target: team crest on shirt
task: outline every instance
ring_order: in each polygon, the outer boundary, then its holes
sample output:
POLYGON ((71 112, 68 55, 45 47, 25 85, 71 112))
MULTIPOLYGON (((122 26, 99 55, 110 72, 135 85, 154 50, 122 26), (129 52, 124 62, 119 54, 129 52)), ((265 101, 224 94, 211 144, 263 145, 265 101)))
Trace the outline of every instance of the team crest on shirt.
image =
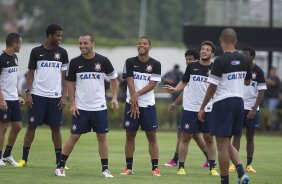
POLYGON ((3 117, 4 120, 7 119, 7 114, 4 114, 3 117))
POLYGON ((54 52, 54 59, 56 60, 60 60, 60 53, 56 52, 55 54, 54 52))
POLYGON ((150 65, 147 65, 146 71, 148 72, 152 72, 152 67, 153 69, 152 65, 148 64, 150 65))
POLYGON ((128 121, 125 122, 125 127, 129 127, 130 126, 130 122, 128 121))
POLYGON ((190 124, 189 123, 185 123, 184 127, 185 129, 189 129, 190 128, 190 124))
POLYGON ((77 125, 74 124, 72 127, 72 131, 76 131, 77 129, 77 125))
POLYGON ((101 71, 101 63, 95 63, 95 69, 94 67, 95 71, 101 71))
POLYGON ((33 116, 30 117, 30 122, 34 122, 35 121, 35 117, 33 116))
POLYGON ((252 78, 253 80, 256 79, 256 73, 252 73, 252 78))

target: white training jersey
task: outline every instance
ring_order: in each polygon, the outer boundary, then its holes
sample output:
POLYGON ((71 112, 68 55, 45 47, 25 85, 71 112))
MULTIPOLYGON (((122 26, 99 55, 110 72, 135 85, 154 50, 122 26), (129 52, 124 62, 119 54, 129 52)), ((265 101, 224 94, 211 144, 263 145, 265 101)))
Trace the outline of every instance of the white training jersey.
POLYGON ((18 63, 18 59, 16 55, 15 54, 12 56, 8 55, 4 50, 0 56, 0 85, 4 100, 17 100, 19 99, 17 89, 17 79, 18 63))
POLYGON ((243 98, 244 80, 248 80, 251 79, 251 72, 250 65, 248 62, 246 57, 242 54, 236 51, 237 52, 226 52, 222 55, 216 58, 210 75, 208 79, 208 82, 217 85, 217 89, 213 99, 213 103, 231 97, 238 97, 243 98))
MULTIPOLYGON (((160 82, 161 80, 161 63, 158 61, 152 58, 145 62, 140 61, 137 56, 132 58, 128 58, 125 63, 123 71, 123 78, 133 77, 134 79, 134 83, 135 91, 138 91, 142 89, 149 84, 150 81, 155 81, 160 82)), ((139 107, 145 107, 153 105, 155 105, 155 99, 154 90, 152 90, 147 93, 140 96, 139 95, 138 101, 139 107)), ((130 97, 129 89, 127 87, 127 95, 126 102, 129 103, 130 97)))
POLYGON ((29 62, 28 69, 35 70, 34 79, 31 90, 31 94, 35 94, 36 95, 45 97, 56 98, 61 97, 62 93, 62 71, 67 70, 68 62, 68 55, 65 49, 59 46, 56 47, 50 50, 46 49, 42 44, 41 46, 33 48, 31 52, 29 62))
POLYGON ((68 69, 66 76, 67 81, 75 82, 75 101, 77 108, 82 110, 89 111, 98 111, 107 109, 105 93, 105 86, 104 82, 105 78, 105 74, 109 79, 117 79, 117 74, 108 58, 97 53, 96 52, 94 58, 90 59, 86 59, 81 55, 71 60, 68 69))
MULTIPOLYGON (((251 70, 252 76, 251 80, 251 84, 248 86, 244 86, 244 94, 243 98, 244 104, 244 109, 247 110, 251 110, 252 108, 255 104, 258 93, 258 91, 267 89, 264 76, 264 72, 263 71, 259 66, 255 65, 251 70)), ((259 106, 258 109, 256 110, 259 110, 259 106)))
MULTIPOLYGON (((202 103, 208 87, 209 83, 207 82, 208 76, 210 72, 213 65, 212 62, 210 65, 206 66, 202 65, 198 60, 197 62, 193 62, 188 64, 184 75, 182 79, 182 82, 190 84, 185 86, 183 94, 183 109, 188 111, 199 112, 202 103)), ((211 112, 212 108, 212 101, 210 101, 205 108, 205 112, 211 112)))

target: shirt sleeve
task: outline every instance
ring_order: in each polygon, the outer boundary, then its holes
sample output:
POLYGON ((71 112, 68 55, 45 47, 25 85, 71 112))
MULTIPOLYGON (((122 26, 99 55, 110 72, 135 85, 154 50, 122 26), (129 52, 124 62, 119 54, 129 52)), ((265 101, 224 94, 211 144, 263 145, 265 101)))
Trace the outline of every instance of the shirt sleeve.
POLYGON ((133 67, 134 69, 133 65, 133 61, 129 59, 127 59, 124 65, 122 77, 126 79, 126 78, 131 77, 133 77, 134 76, 133 71, 133 67))
POLYGON ((160 82, 161 80, 161 64, 160 62, 156 62, 153 66, 152 74, 150 80, 151 81, 155 81, 160 82))
POLYGON ((213 84, 218 85, 221 80, 223 73, 224 69, 223 71, 223 66, 221 61, 217 58, 216 58, 213 65, 211 72, 209 76, 208 81, 209 82, 213 84))
POLYGON ((267 89, 265 81, 264 72, 260 69, 259 71, 258 69, 257 78, 257 89, 260 90, 266 90, 267 89))
POLYGON ((65 78, 65 80, 73 82, 77 81, 76 80, 76 73, 77 67, 76 69, 74 60, 71 60, 71 61, 68 66, 65 78))
POLYGON ((185 72, 181 80, 183 81, 181 82, 188 83, 190 79, 190 77, 191 71, 190 73, 191 64, 188 64, 186 67, 185 72))
POLYGON ((114 69, 111 63, 107 57, 105 60, 105 67, 104 65, 105 69, 105 73, 109 79, 113 79, 117 78, 117 74, 114 69))
POLYGON ((62 68, 60 69, 64 71, 65 70, 67 70, 69 62, 68 54, 66 50, 64 50, 63 55, 62 68))
POLYGON ((31 51, 29 60, 28 69, 36 70, 37 66, 37 61, 36 52, 33 48, 32 51, 31 51))

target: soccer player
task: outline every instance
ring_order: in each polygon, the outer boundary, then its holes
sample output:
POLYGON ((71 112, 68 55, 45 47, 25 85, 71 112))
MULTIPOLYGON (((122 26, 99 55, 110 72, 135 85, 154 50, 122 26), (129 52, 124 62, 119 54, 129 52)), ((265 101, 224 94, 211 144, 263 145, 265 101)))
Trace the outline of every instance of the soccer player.
MULTIPOLYGON (((249 61, 251 65, 251 70, 252 76, 251 81, 251 85, 244 87, 244 94, 243 98, 244 104, 244 114, 243 127, 246 127, 246 134, 247 146, 246 144, 247 158, 246 171, 249 173, 256 173, 256 171, 251 165, 253 159, 254 149, 254 141, 255 129, 259 127, 260 117, 259 106, 263 100, 264 92, 267 88, 266 85, 263 70, 259 66, 254 63, 254 61, 256 54, 254 47, 245 47, 243 50, 243 54, 245 54, 249 61)), ((241 135, 233 137, 233 146, 239 151, 240 147, 240 143, 241 135)), ((235 172, 235 166, 232 164, 229 169, 229 172, 235 172)))
MULTIPOLYGON (((163 86, 165 91, 174 93, 175 92, 184 89, 183 96, 183 106, 182 119, 180 125, 180 129, 182 134, 179 146, 179 166, 177 174, 186 174, 184 167, 184 163, 188 152, 189 144, 194 134, 198 134, 199 131, 203 132, 207 150, 210 169, 210 174, 214 176, 218 176, 215 166, 215 147, 213 139, 213 136, 210 136, 209 131, 209 122, 207 117, 206 122, 199 122, 197 115, 209 84, 207 82, 207 78, 211 69, 213 65, 210 59, 214 56, 215 50, 215 46, 212 42, 208 41, 204 41, 201 45, 200 60, 196 62, 193 62, 187 65, 185 73, 182 79, 175 88, 168 85, 163 86), (189 85, 186 84, 189 82, 189 85)), ((205 109, 206 116, 208 116, 211 111, 212 103, 210 102, 205 109)))
POLYGON ((28 107, 28 126, 24 138, 22 158, 17 165, 19 167, 27 167, 28 157, 31 145, 34 139, 36 128, 44 123, 50 126, 52 134, 52 140, 54 145, 56 158, 56 163, 59 163, 62 147, 62 143, 60 127, 62 124, 62 111, 65 107, 67 94, 64 78, 68 63, 68 55, 65 49, 59 46, 62 39, 62 27, 56 24, 50 24, 46 30, 46 41, 40 46, 33 48, 30 54, 30 61, 29 59, 26 87, 26 100, 28 107))
POLYGON ((237 36, 235 30, 231 28, 227 28, 222 31, 220 38, 220 44, 224 52, 223 54, 215 59, 214 64, 208 79, 210 83, 198 114, 198 118, 202 121, 204 121, 205 107, 213 97, 213 105, 210 120, 210 134, 216 136, 217 147, 218 151, 218 157, 221 179, 221 184, 229 184, 229 175, 228 171, 230 158, 238 173, 238 184, 245 184, 249 183, 249 178, 244 170, 237 150, 230 142, 230 137, 240 135, 242 130, 243 116, 243 112, 244 108, 243 103, 243 92, 244 84, 249 86, 251 77, 250 66, 246 57, 235 50, 235 45, 237 42, 237 36))
MULTIPOLYGON (((195 133, 193 136, 193 138, 196 142, 198 146, 204 154, 206 158, 206 162, 200 167, 204 168, 209 168, 208 156, 206 150, 206 144, 204 139, 201 133, 195 133)), ((175 153, 172 159, 165 163, 164 162, 164 166, 171 167, 177 166, 178 162, 178 153, 179 145, 181 138, 181 130, 178 128, 180 128, 178 125, 177 138, 175 153)), ((186 64, 188 65, 189 63, 198 61, 200 57, 198 51, 197 51, 194 49, 188 49, 185 53, 186 64)), ((176 105, 183 101, 183 90, 180 95, 168 106, 168 111, 171 112, 175 109, 176 105)))
POLYGON ((151 158, 152 168, 152 176, 160 176, 160 172, 158 168, 159 151, 156 134, 156 131, 158 127, 156 110, 155 103, 154 89, 156 86, 157 82, 161 81, 161 63, 154 59, 149 56, 149 52, 151 48, 151 42, 148 37, 143 36, 139 38, 137 46, 138 56, 133 57, 126 60, 123 73, 123 77, 126 78, 128 86, 127 91, 127 95, 124 114, 124 118, 123 127, 126 131, 125 151, 126 163, 126 167, 121 174, 124 175, 132 175, 133 156, 135 148, 135 139, 139 126, 141 126, 141 129, 145 131, 146 135, 149 145, 149 153, 151 158))
POLYGON ((11 154, 12 149, 16 140, 17 136, 20 131, 22 127, 21 120, 22 120, 21 107, 21 103, 23 104, 24 102, 17 90, 17 81, 18 59, 15 53, 19 53, 22 43, 22 38, 20 34, 16 33, 9 33, 6 38, 6 49, 1 53, 0 58, 0 166, 4 166, 8 164, 15 166, 17 163, 13 158, 11 154), (11 128, 9 134, 8 140, 4 154, 2 159, 2 150, 4 143, 6 131, 7 131, 9 122, 11 122, 11 128))
POLYGON ((110 84, 112 92, 112 97, 111 106, 116 112, 118 109, 117 92, 118 88, 117 79, 117 74, 108 58, 93 51, 95 43, 93 36, 89 34, 79 36, 79 40, 81 55, 71 60, 66 76, 68 87, 68 92, 70 103, 70 111, 72 115, 72 124, 70 136, 66 142, 63 149, 60 162, 58 164, 55 173, 58 176, 65 176, 65 169, 64 171, 65 164, 75 145, 82 134, 89 132, 92 130, 96 132, 96 134, 99 146, 99 154, 101 159, 102 169, 102 175, 106 178, 112 178, 113 176, 108 169, 108 147, 106 138, 106 134, 109 130, 108 123, 107 107, 105 94, 104 75, 106 75, 110 80, 110 84))

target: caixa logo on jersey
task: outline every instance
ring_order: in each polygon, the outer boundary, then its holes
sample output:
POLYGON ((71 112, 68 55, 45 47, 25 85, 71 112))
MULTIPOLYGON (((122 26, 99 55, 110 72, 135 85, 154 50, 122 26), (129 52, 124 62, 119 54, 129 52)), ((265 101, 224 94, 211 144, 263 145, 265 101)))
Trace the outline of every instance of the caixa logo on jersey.
POLYGON ((244 73, 233 73, 228 75, 228 80, 244 79, 245 79, 245 75, 247 74, 244 73))
POLYGON ((134 74, 134 78, 135 80, 139 80, 150 81, 150 76, 141 74, 134 74))
POLYGON ((41 65, 41 67, 45 67, 44 68, 46 67, 53 68, 60 68, 60 64, 56 62, 42 62, 41 65))
POLYGON ((16 67, 12 67, 8 69, 8 73, 10 73, 17 72, 17 68, 16 67))
POLYGON ((92 74, 94 73, 90 74, 89 73, 85 74, 80 74, 79 78, 82 80, 83 80, 87 79, 85 80, 90 79, 97 79, 97 80, 101 79, 101 75, 99 74, 92 74))

